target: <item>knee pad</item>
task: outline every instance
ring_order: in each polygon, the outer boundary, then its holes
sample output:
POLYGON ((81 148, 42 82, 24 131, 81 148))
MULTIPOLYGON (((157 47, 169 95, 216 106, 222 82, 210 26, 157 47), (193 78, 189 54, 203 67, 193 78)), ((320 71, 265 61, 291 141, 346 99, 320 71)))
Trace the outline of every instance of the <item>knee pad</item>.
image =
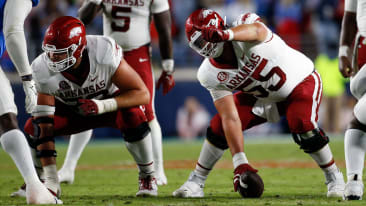
POLYGON ((37 158, 48 157, 57 157, 57 153, 56 150, 36 150, 36 156, 37 158))
MULTIPOLYGON (((366 115, 365 117, 366 111, 366 95, 363 95, 358 101, 356 105, 355 105, 353 110, 354 114, 354 115, 358 121, 364 125, 366 125, 366 115)), ((366 68, 365 69, 366 71, 366 68)))
POLYGON ((226 140, 225 136, 222 136, 214 134, 211 128, 212 127, 208 127, 207 132, 207 138, 206 138, 210 143, 219 148, 225 150, 229 148, 226 140))
POLYGON ((312 153, 317 151, 324 147, 325 145, 329 143, 329 139, 323 131, 322 129, 318 128, 315 129, 306 133, 300 134, 293 133, 293 138, 296 143, 300 146, 300 149, 304 150, 304 152, 308 153, 312 153))
POLYGON ((25 127, 26 132, 28 133, 26 136, 28 143, 31 146, 29 147, 35 148, 39 145, 49 141, 53 141, 54 143, 54 137, 52 136, 47 136, 40 138, 40 129, 39 124, 44 123, 49 123, 53 124, 54 122, 53 118, 47 117, 39 117, 39 118, 31 120, 32 126, 33 126, 31 130, 28 121, 25 127))
POLYGON ((134 128, 130 128, 123 130, 124 136, 125 141, 130 142, 134 142, 142 140, 150 131, 150 128, 147 122, 145 122, 134 128))

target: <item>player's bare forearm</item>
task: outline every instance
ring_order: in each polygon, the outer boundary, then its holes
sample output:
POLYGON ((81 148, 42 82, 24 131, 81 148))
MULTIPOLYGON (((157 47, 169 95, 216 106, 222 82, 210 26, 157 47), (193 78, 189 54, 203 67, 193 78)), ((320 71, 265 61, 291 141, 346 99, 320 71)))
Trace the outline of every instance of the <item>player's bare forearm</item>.
POLYGON ((345 45, 350 47, 352 44, 356 35, 357 31, 356 13, 345 11, 344 16, 342 22, 342 26, 340 36, 340 46, 345 45))
POLYGON ((351 76, 354 72, 354 68, 352 68, 352 49, 351 47, 354 41, 357 31, 356 13, 352 12, 345 11, 344 16, 342 21, 342 25, 339 44, 339 70, 343 76, 344 77, 346 78, 351 76))
POLYGON ((101 6, 97 5, 94 3, 88 1, 84 1, 83 5, 82 5, 78 11, 78 16, 82 22, 86 25, 90 23, 95 17, 97 15, 101 8, 101 6))
POLYGON ((232 28, 229 29, 232 30, 234 34, 234 36, 233 40, 238 41, 264 41, 267 35, 267 31, 268 32, 265 26, 261 23, 255 23, 251 24, 242 24, 232 28))
POLYGON ((120 95, 116 96, 115 99, 116 99, 118 108, 122 108, 131 107, 135 106, 148 104, 150 100, 150 95, 148 90, 146 86, 141 78, 134 69, 129 66, 127 62, 123 59, 120 64, 118 68, 112 78, 112 82, 118 87, 120 91, 120 95))
POLYGON ((173 46, 171 32, 171 15, 169 10, 160 13, 154 14, 154 19, 156 28, 159 35, 159 46, 162 59, 172 59, 173 57, 173 46))
POLYGON ((131 89, 133 90, 123 91, 123 93, 115 97, 115 98, 117 102, 118 108, 125 108, 137 106, 141 105, 145 105, 149 103, 150 99, 149 91, 144 89, 131 89))

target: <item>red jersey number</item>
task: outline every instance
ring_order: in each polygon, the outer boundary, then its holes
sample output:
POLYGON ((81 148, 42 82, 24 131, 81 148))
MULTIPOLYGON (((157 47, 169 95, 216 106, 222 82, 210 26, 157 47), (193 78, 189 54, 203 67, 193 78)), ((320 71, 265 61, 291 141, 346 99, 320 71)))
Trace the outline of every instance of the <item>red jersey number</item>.
POLYGON ((130 26, 130 20, 131 20, 129 16, 121 16, 121 13, 131 13, 131 8, 129 7, 124 7, 112 6, 112 10, 111 15, 114 20, 111 25, 111 27, 113 31, 124 32, 128 31, 130 26), (123 26, 121 26, 117 25, 116 21, 122 21, 124 22, 123 26))
MULTIPOLYGON (((280 79, 275 85, 271 85, 266 89, 259 85, 252 88, 246 91, 244 91, 244 87, 241 86, 237 87, 241 89, 245 92, 250 93, 258 97, 264 98, 269 96, 269 92, 266 90, 272 91, 276 91, 280 89, 284 84, 286 81, 286 74, 282 71, 280 67, 277 66, 272 68, 268 73, 264 76, 260 74, 266 65, 268 61, 267 59, 263 59, 255 70, 251 76, 252 76, 252 78, 258 81, 263 82, 267 81, 271 78, 276 74, 280 79)), ((249 85, 252 81, 254 81, 249 78, 242 84, 240 85, 249 85), (250 80, 250 83, 245 83, 250 80)))

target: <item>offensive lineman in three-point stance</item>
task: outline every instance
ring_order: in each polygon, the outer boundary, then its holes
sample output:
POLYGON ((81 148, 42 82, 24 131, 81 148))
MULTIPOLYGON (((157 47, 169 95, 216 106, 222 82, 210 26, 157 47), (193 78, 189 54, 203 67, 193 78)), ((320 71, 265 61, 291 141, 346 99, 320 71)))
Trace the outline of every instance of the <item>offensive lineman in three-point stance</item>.
POLYGON ((200 66, 197 76, 201 84, 210 91, 215 106, 218 112, 213 118, 207 132, 207 138, 203 145, 196 167, 187 180, 180 188, 173 192, 173 196, 188 197, 204 197, 204 184, 208 174, 227 148, 229 148, 233 157, 234 173, 234 190, 237 191, 241 174, 247 171, 257 172, 257 170, 251 167, 244 152, 243 135, 242 131, 262 123, 278 121, 280 116, 285 115, 296 143, 315 160, 324 173, 328 190, 327 197, 339 197, 343 196, 344 183, 343 176, 334 162, 330 148, 328 144, 329 140, 327 136, 317 125, 318 111, 322 94, 322 83, 319 75, 315 70, 312 61, 301 53, 289 47, 282 39, 267 28, 256 14, 251 13, 240 15, 234 23, 232 28, 228 28, 224 21, 216 11, 201 9, 191 13, 186 22, 186 34, 191 48, 206 58, 200 66), (233 90, 238 93, 232 94, 233 90))
POLYGON ((127 63, 123 57, 123 50, 111 37, 86 35, 83 23, 74 17, 65 16, 55 19, 47 29, 42 46, 44 52, 33 61, 32 66, 38 94, 37 105, 33 112, 33 118, 29 119, 25 126, 25 131, 32 136, 33 141, 32 146, 37 148, 37 152, 42 164, 45 180, 45 185, 56 194, 60 195, 61 190, 56 167, 56 155, 54 137, 56 136, 72 134, 100 127, 111 127, 119 129, 124 135, 127 148, 135 160, 139 170, 139 189, 136 196, 157 196, 157 185, 155 179, 150 131, 145 114, 141 105, 147 104, 150 98, 148 90, 141 78, 127 63))

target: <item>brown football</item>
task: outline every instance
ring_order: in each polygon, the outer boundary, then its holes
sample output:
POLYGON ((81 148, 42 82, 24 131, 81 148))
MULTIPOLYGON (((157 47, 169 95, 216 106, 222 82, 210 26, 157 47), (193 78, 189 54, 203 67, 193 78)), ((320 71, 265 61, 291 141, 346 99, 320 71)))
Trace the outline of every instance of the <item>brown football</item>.
POLYGON ((242 173, 240 177, 240 184, 238 190, 238 191, 243 198, 259 198, 262 194, 264 189, 264 185, 262 179, 257 173, 251 171, 247 171, 243 173, 242 173))

